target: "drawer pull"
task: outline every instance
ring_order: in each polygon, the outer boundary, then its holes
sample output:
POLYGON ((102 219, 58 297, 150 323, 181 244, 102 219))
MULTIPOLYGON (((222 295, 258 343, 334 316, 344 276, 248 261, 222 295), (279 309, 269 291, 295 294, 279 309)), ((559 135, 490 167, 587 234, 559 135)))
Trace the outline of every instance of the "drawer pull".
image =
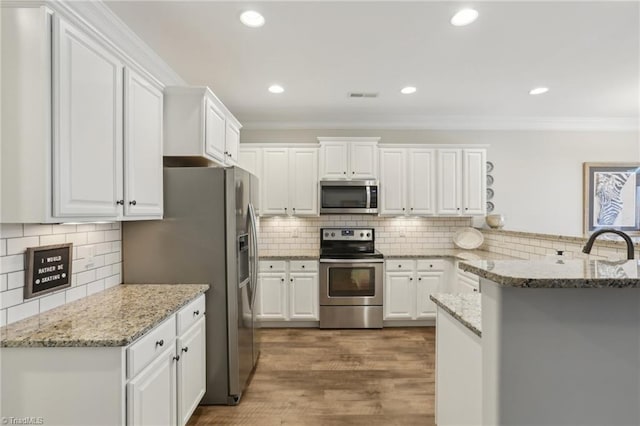
POLYGON ((182 352, 188 352, 188 347, 184 347, 183 349, 182 347, 182 352))
POLYGON ((200 314, 200 312, 201 311, 197 310, 193 312, 193 315, 196 316, 200 314))
POLYGON ((418 281, 421 281, 422 279, 422 277, 420 277, 419 276, 418 281))
POLYGON ((413 281, 413 278, 411 277, 408 279, 411 281, 413 281))
POLYGON ((164 344, 164 340, 162 339, 158 341, 156 341, 156 346, 158 346, 162 347, 164 344))
POLYGON ((301 266, 304 270, 305 266, 305 265, 301 265, 301 266))
POLYGON ((284 278, 281 278, 281 282, 284 282, 285 281, 284 278))
POLYGON ((131 205, 135 206, 137 204, 136 200, 133 200, 129 202, 129 205, 131 205))
POLYGON ((402 267, 401 263, 399 266, 398 264, 398 268, 401 268, 402 267))
POLYGON ((124 200, 117 200, 116 203, 116 205, 124 205, 124 200))
POLYGON ((177 362, 178 361, 180 360, 180 355, 177 355, 173 357, 173 360, 177 362))
POLYGON ((270 265, 269 268, 272 269, 273 267, 273 265, 270 265))
POLYGON ((290 278, 290 282, 293 282, 294 281, 293 278, 290 278))

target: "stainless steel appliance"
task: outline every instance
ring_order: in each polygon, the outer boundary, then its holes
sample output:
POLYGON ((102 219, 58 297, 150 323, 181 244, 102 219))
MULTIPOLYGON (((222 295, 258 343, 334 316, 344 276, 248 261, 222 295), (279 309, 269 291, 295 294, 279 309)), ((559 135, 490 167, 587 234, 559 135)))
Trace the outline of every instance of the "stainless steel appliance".
POLYGON ((375 230, 370 228, 322 228, 321 234, 319 298, 320 304, 320 328, 383 328, 383 255, 375 249, 375 230))
POLYGON ((208 283, 211 287, 206 296, 206 363, 207 387, 202 404, 237 404, 250 379, 259 355, 259 343, 256 337, 254 304, 257 285, 258 256, 256 222, 254 207, 257 196, 257 177, 239 168, 220 168, 187 167, 164 169, 164 221, 123 222, 123 278, 125 283, 208 283))
POLYGON ((378 183, 374 180, 352 180, 350 181, 342 180, 332 181, 320 181, 320 214, 378 214, 378 183))

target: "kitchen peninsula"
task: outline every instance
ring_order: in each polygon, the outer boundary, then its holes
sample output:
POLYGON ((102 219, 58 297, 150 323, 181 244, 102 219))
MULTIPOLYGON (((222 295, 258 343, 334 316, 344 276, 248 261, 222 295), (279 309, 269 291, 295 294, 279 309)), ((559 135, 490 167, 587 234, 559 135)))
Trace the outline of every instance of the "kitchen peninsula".
MULTIPOLYGON (((477 339, 481 361, 481 424, 592 425, 621 425, 640 424, 640 287, 638 261, 568 260, 547 259, 538 261, 513 260, 471 261, 460 263, 460 268, 481 277, 481 297, 474 299, 457 300, 453 295, 435 295, 431 297, 438 306, 438 317, 454 318, 471 333, 474 314, 480 313, 480 322, 466 340, 477 339)), ((438 418, 438 424, 448 424, 446 419, 438 418)), ((439 345, 443 336, 438 336, 439 345)))

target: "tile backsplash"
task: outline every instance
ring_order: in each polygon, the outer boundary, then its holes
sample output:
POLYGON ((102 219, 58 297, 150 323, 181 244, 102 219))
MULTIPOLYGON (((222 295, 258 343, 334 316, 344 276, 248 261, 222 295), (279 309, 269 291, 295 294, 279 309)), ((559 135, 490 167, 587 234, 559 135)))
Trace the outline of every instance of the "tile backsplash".
POLYGON ((261 217, 260 222, 260 254, 264 256, 283 255, 317 255, 319 251, 320 228, 327 227, 371 227, 375 229, 376 248, 384 253, 415 252, 423 249, 444 248, 454 248, 452 240, 456 231, 463 227, 471 226, 471 218, 431 218, 409 217, 381 217, 362 215, 327 215, 325 216, 304 218, 298 217, 261 217))
POLYGON ((105 223, 103 224, 51 225, 39 224, 0 224, 0 325, 5 325, 90 295, 121 283, 121 223, 105 223), (25 252, 27 247, 33 247, 73 242, 72 286, 62 290, 26 300, 23 298, 25 281, 25 252))

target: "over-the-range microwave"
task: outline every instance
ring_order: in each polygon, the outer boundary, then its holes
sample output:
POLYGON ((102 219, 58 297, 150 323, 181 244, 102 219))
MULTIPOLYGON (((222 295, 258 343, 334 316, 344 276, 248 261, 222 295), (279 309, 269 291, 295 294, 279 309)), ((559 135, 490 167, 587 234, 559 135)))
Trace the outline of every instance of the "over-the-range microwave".
POLYGON ((320 214, 378 214, 378 182, 374 180, 324 180, 320 182, 320 214))

